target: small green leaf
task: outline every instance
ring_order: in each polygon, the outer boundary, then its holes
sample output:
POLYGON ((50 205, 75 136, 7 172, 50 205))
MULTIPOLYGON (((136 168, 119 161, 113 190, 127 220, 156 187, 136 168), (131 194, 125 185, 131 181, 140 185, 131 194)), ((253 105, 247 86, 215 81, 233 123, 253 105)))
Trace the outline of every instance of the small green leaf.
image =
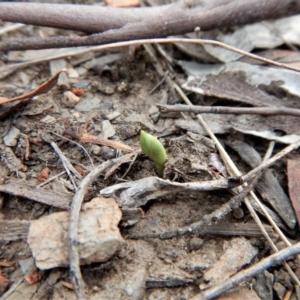
POLYGON ((167 157, 165 149, 161 142, 155 137, 149 134, 142 130, 141 129, 140 136, 140 145, 142 150, 149 158, 155 162, 158 175, 163 178, 164 166, 167 160, 167 157))

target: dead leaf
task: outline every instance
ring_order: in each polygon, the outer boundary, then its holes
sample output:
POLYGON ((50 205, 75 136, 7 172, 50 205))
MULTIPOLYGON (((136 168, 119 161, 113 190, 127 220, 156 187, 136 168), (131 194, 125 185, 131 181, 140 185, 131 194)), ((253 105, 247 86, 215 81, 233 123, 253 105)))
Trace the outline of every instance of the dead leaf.
POLYGON ((77 172, 82 176, 84 177, 86 175, 86 171, 80 166, 78 165, 74 167, 77 172))
POLYGON ((42 94, 44 94, 51 90, 56 84, 60 74, 67 71, 66 69, 63 69, 58 72, 52 77, 34 90, 28 93, 12 98, 6 98, 0 97, 0 105, 3 104, 16 101, 19 100, 24 100, 42 94))

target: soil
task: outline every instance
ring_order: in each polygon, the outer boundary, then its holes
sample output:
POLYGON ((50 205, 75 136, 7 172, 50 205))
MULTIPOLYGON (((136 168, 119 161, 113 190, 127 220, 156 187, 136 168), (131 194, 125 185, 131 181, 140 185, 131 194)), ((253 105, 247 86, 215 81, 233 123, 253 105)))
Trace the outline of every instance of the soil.
MULTIPOLYGON (((110 139, 124 143, 135 150, 139 149, 139 133, 141 129, 158 137, 165 146, 168 158, 163 178, 178 182, 188 182, 213 180, 223 176, 220 171, 211 169, 211 154, 217 153, 214 142, 207 137, 176 127, 177 118, 193 119, 193 115, 165 117, 160 114, 156 104, 174 101, 170 87, 166 82, 160 85, 150 95, 150 92, 161 79, 143 46, 94 53, 90 60, 83 57, 64 59, 68 72, 49 93, 35 97, 0 120, 0 134, 4 148, 4 138, 12 127, 19 129, 15 144, 10 146, 16 162, 11 166, 3 147, 1 151, 0 177, 2 184, 12 179, 20 179, 32 186, 41 185, 40 174, 47 166, 50 170, 49 179, 65 170, 60 159, 50 144, 43 139, 43 134, 47 133, 73 165, 85 175, 92 170, 91 159, 95 165, 125 154, 119 150, 90 143, 83 143, 75 137, 85 132, 95 136, 106 136, 110 139), (75 87, 84 91, 79 99, 68 97, 66 92, 73 91, 75 87), (96 59, 103 59, 112 54, 120 55, 115 61, 104 65, 96 59), (62 136, 81 144, 85 151, 76 144, 62 138, 62 136), (30 155, 26 160, 27 140, 30 146, 30 155), (109 124, 115 132, 110 133, 103 124, 109 124), (77 75, 72 77, 69 70, 75 70, 77 75)), ((119 229, 126 244, 108 260, 81 266, 81 270, 90 299, 189 299, 200 292, 200 287, 208 283, 204 275, 217 262, 236 239, 244 239, 259 252, 248 263, 252 262, 270 254, 270 249, 261 234, 237 238, 233 232, 222 233, 218 231, 201 235, 187 234, 169 239, 154 238, 150 235, 176 230, 197 222, 223 205, 233 196, 227 189, 207 192, 176 192, 151 201, 141 207, 144 216, 137 222, 120 221, 119 229)), ((99 195, 101 189, 118 183, 156 176, 155 165, 146 155, 139 153, 135 160, 121 165, 107 179, 103 173, 88 188, 83 202, 88 202, 99 195)), ((71 285, 72 277, 67 267, 41 271, 41 278, 28 294, 23 286, 20 297, 24 299, 77 299, 71 285)), ((0 274, 10 282, 0 293, 4 293, 24 275, 22 266, 32 255, 27 239, 0 241, 0 274), (13 262, 5 267, 2 262, 13 262)), ((7 193, 2 193, 0 221, 33 221, 62 210, 61 209, 7 193)), ((49 79, 53 75, 50 63, 40 63, 20 70, 0 81, 1 96, 9 98, 25 93, 49 79)), ((232 224, 254 224, 247 209, 242 205, 239 211, 232 212, 221 220, 211 224, 220 224, 223 229, 232 224)), ((73 195, 75 190, 68 175, 62 174, 40 188, 47 190, 60 192, 66 195, 73 195)), ((263 155, 267 143, 255 138, 246 137, 242 134, 236 134, 234 138, 247 141, 263 155)), ((294 286, 291 278, 283 275, 283 269, 276 267, 276 278, 287 289, 294 286)), ((5 38, 37 34, 38 28, 26 27, 17 32, 8 34, 5 38)), ((229 150, 232 158, 244 172, 249 169, 234 151, 229 150)), ((177 82, 184 80, 187 75, 177 66, 174 73, 177 82)), ((254 277, 238 287, 248 289, 257 283, 254 277)), ((177 48, 169 46, 175 58, 186 57, 177 48)), ((281 184, 286 189, 286 179, 283 169, 278 170, 282 177, 281 184)), ((232 138, 232 133, 220 136, 222 142, 232 138)), ((48 35, 60 32, 52 29, 42 29, 48 35)), ((19 299, 16 294, 2 299, 19 299)), ((2 53, 3 65, 9 57, 2 53)), ((214 101, 209 97, 200 101, 214 101)), ((81 180, 74 179, 78 186, 81 180)), ((195 95, 193 101, 199 101, 195 95)))

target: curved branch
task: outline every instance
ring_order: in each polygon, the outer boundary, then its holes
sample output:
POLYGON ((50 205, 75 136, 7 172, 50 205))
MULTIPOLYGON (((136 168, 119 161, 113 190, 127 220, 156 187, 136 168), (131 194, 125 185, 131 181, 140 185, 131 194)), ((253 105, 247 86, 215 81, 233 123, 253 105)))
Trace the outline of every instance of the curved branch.
POLYGON ((58 27, 60 28, 78 30, 90 33, 99 33, 83 37, 73 36, 21 39, 0 43, 0 51, 53 48, 98 45, 136 39, 163 37, 182 34, 193 31, 197 27, 207 30, 229 26, 241 25, 268 19, 292 15, 300 12, 300 1, 288 0, 284 1, 278 0, 216 0, 212 1, 204 0, 186 0, 176 3, 157 7, 128 9, 122 8, 68 5, 53 5, 29 3, 0 3, 0 18, 4 21, 24 22, 30 24, 58 27))
POLYGON ((22 23, 34 25, 65 29, 70 30, 75 30, 90 33, 99 33, 111 29, 120 28, 127 24, 142 21, 144 16, 148 18, 152 18, 158 15, 160 12, 165 13, 175 5, 167 5, 159 7, 125 8, 108 7, 85 5, 34 3, 0 3, 0 19, 6 21, 22 23))

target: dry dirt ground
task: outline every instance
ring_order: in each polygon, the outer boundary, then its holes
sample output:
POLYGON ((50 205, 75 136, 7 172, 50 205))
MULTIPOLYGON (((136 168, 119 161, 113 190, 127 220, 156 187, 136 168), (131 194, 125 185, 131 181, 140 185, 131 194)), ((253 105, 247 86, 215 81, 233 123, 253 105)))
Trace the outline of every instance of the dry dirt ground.
MULTIPOLYGON (((35 97, 14 108, 0 120, 1 155, 0 174, 1 185, 0 234, 0 291, 1 299, 76 299, 67 262, 58 262, 58 267, 50 267, 47 263, 41 268, 42 263, 34 249, 44 243, 43 237, 54 235, 61 220, 50 222, 33 238, 28 237, 29 228, 35 221, 60 212, 68 213, 71 200, 76 191, 57 153, 45 135, 58 146, 67 159, 83 177, 102 163, 122 156, 127 152, 98 144, 93 140, 84 141, 80 139, 85 132, 95 137, 102 137, 128 145, 135 151, 139 149, 139 131, 144 130, 160 138, 166 149, 168 157, 164 178, 178 183, 213 180, 225 176, 221 167, 212 166, 212 155, 218 152, 214 142, 192 127, 196 120, 193 114, 161 114, 155 103, 172 104, 181 102, 172 85, 172 81, 182 84, 188 76, 179 62, 170 66, 155 48, 156 56, 165 71, 169 72, 164 81, 158 85, 162 78, 158 74, 155 64, 144 47, 140 46, 89 53, 32 65, 19 70, 0 80, 0 96, 10 98, 26 93, 46 81, 58 70, 66 68, 67 72, 60 75, 58 83, 50 92, 35 97), (38 190, 61 194, 60 198, 53 194, 53 205, 46 205, 37 193, 37 186, 45 182, 38 190), (9 191, 4 190, 9 182, 13 184, 9 191), (45 178, 40 174, 46 172, 45 178)), ((161 196, 158 191, 154 199, 138 207, 123 205, 119 192, 114 193, 110 201, 117 204, 114 210, 116 214, 123 213, 119 225, 116 215, 103 216, 107 222, 118 222, 108 228, 109 235, 120 231, 116 244, 107 244, 98 246, 107 254, 105 260, 95 259, 82 264, 81 269, 89 299, 190 299, 204 289, 219 283, 241 269, 257 262, 271 253, 270 247, 258 229, 244 204, 224 216, 221 220, 213 219, 196 234, 185 234, 166 239, 153 236, 163 233, 167 234, 200 221, 229 201, 234 195, 231 190, 199 191, 183 191, 168 189, 169 193, 161 196)), ((299 299, 298 288, 282 266, 275 266, 244 282, 222 299, 299 299), (291 298, 284 298, 288 292, 292 292, 291 298)), ((84 196, 84 205, 100 195, 102 189, 118 184, 156 176, 155 165, 147 156, 139 152, 124 163, 105 170, 88 186, 84 196)), ((254 167, 245 161, 231 145, 241 143, 256 151, 262 158, 270 142, 260 138, 247 135, 232 129, 218 135, 233 160, 244 173, 254 167)), ((50 35, 57 34, 57 30, 27 26, 2 36, 2 39, 42 34, 50 35)), ((1 66, 41 55, 34 51, 30 52, 1 54, 1 66)), ((271 169, 283 191, 287 194, 287 178, 284 161, 280 161, 271 169)), ((189 97, 195 105, 228 104, 224 99, 190 93, 189 97)), ((193 59, 173 45, 164 46, 170 57, 177 61, 193 59)), ((294 218, 290 224, 283 224, 284 231, 294 244, 297 240, 294 218)), ((283 246, 271 228, 266 225, 267 230, 278 247, 283 246)), ((52 244, 44 247, 49 255, 59 255, 52 244)), ((296 261, 290 260, 289 265, 298 275, 299 269, 296 261)), ((73 176, 74 183, 78 186, 82 180, 73 176)), ((285 147, 279 144, 275 148, 275 153, 285 147)), ((46 52, 42 55, 52 55, 54 51, 46 52)), ((84 230, 94 232, 92 226, 84 230)), ((216 118, 211 114, 207 118, 216 118)))

